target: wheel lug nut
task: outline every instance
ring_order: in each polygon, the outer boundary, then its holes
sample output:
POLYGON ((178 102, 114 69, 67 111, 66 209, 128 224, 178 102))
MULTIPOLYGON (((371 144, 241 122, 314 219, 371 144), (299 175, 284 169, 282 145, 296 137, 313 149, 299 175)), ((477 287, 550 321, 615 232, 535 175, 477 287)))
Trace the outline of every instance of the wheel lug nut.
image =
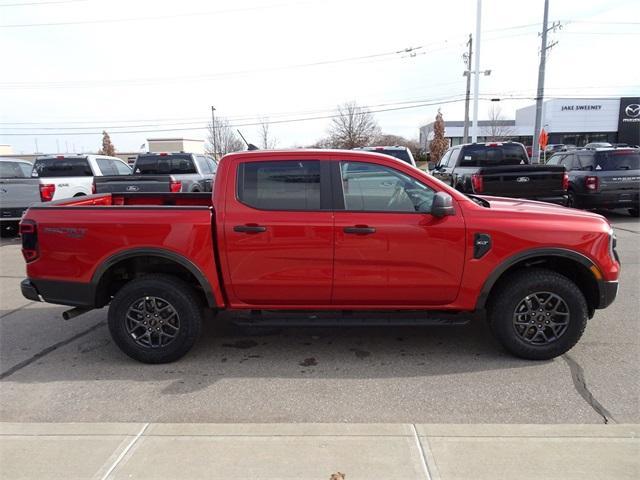
POLYGON ((545 321, 545 324, 549 324, 549 321, 545 321))

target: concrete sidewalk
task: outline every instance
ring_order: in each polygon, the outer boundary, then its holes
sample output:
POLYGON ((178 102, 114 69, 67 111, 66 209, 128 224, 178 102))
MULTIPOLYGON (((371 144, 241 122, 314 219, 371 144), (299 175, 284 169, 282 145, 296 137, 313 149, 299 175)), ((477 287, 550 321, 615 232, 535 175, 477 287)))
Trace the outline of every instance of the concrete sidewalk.
POLYGON ((563 479, 640 479, 640 425, 449 425, 395 424, 166 424, 84 423, 70 424, 0 423, 0 479, 144 479, 157 478, 186 479, 292 479, 327 480, 333 472, 343 472, 347 480, 436 479, 448 480, 457 479, 563 479))

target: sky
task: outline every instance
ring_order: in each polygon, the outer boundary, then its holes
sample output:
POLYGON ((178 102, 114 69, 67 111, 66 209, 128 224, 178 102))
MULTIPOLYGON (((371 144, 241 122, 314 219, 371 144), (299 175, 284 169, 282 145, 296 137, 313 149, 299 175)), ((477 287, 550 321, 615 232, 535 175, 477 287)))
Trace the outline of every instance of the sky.
MULTIPOLYGON (((205 139, 212 106, 252 143, 258 143, 258 124, 266 118, 279 148, 307 146, 326 135, 337 105, 352 101, 370 109, 384 132, 417 139, 419 126, 432 122, 439 108, 446 120, 463 120, 465 85, 463 55, 470 32, 475 36, 477 0, 418 1, 408 0, 211 0, 153 1, 119 0, 0 0, 0 49, 3 53, 0 81, 0 144, 11 144, 14 153, 41 153, 97 151, 101 144, 101 131, 107 129, 118 152, 139 152, 147 138, 174 137, 205 139)), ((550 0, 549 20, 563 27, 549 34, 549 42, 557 42, 547 56, 545 97, 589 97, 640 96, 640 62, 636 61, 640 34, 640 0, 550 0)), ((516 109, 535 102, 544 0, 483 0, 480 70, 491 70, 491 75, 480 77, 478 118, 485 119, 495 98, 505 118, 512 118, 516 109)))

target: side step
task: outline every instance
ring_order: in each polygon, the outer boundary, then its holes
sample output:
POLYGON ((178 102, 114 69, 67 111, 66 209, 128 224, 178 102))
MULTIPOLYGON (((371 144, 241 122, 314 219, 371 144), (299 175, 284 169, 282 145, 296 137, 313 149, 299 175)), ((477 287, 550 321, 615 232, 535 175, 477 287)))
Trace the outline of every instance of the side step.
POLYGON ((313 312, 305 311, 244 310, 234 313, 230 321, 238 326, 247 327, 253 326, 260 327, 297 327, 376 326, 457 326, 466 324, 474 317, 471 313, 463 313, 411 311, 318 311, 313 312))

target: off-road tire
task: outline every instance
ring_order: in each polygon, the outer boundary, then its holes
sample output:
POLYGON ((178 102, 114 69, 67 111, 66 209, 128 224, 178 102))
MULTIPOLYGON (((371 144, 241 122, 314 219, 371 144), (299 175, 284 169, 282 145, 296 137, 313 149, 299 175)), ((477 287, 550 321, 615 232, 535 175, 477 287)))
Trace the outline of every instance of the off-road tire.
POLYGON ((108 323, 111 336, 118 347, 126 354, 132 358, 141 362, 155 364, 172 362, 182 357, 191 349, 200 333, 202 318, 202 302, 195 292, 193 288, 178 278, 170 275, 158 274, 150 274, 131 281, 119 290, 110 304, 108 315, 108 323), (127 324, 127 316, 136 303, 147 297, 161 299, 168 303, 179 319, 179 329, 168 345, 144 346, 137 341, 129 330, 127 324))
POLYGON ((492 332, 505 349, 517 357, 533 360, 546 360, 554 358, 567 352, 579 341, 585 329, 588 318, 588 307, 584 296, 580 289, 570 280, 566 277, 553 271, 539 268, 527 268, 513 274, 499 284, 489 300, 488 312, 488 318, 492 332), (551 342, 541 345, 532 344, 527 341, 517 332, 515 322, 515 314, 517 306, 528 297, 537 292, 548 292, 556 295, 563 300, 568 308, 568 324, 564 332, 551 342))

